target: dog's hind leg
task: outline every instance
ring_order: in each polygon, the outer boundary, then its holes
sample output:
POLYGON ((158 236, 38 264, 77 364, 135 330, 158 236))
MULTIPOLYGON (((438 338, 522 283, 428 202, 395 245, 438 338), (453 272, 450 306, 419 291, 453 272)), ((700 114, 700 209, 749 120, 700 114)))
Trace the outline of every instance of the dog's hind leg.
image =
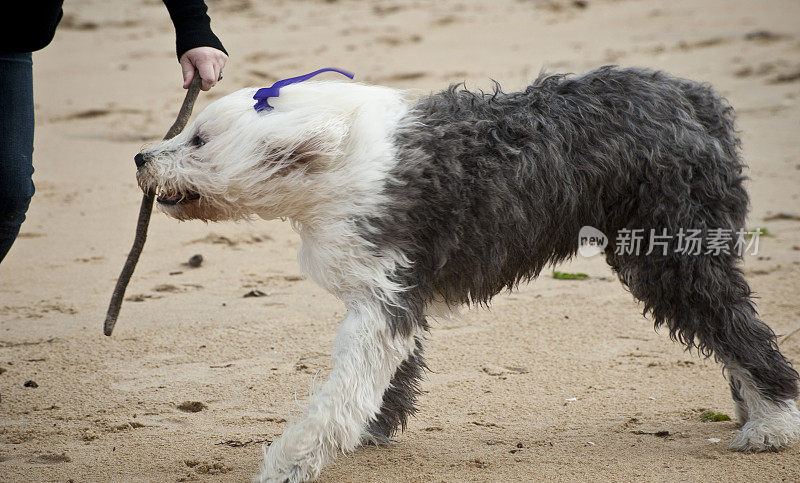
POLYGON ((794 401, 798 394, 798 374, 778 349, 774 332, 759 319, 751 298, 751 291, 736 263, 738 258, 732 255, 685 255, 672 254, 665 256, 610 257, 609 262, 618 272, 622 281, 627 284, 634 296, 645 303, 645 312, 651 313, 657 325, 667 323, 672 337, 708 356, 713 355, 725 365, 736 407, 736 414, 743 426, 731 443, 731 448, 742 451, 758 451, 777 450, 800 439, 800 414, 794 401))
POLYGON ((731 448, 740 451, 775 451, 796 442, 800 437, 800 412, 797 408, 795 401, 789 393, 777 397, 790 396, 783 399, 776 399, 765 393, 763 382, 759 381, 752 371, 743 368, 734 363, 730 363, 725 366, 733 392, 738 393, 739 399, 734 399, 736 407, 736 414, 742 424, 741 430, 736 435, 730 445, 731 448))
POLYGON ((365 443, 380 444, 388 443, 398 429, 405 430, 408 417, 416 412, 415 402, 420 392, 419 384, 424 371, 427 367, 422 356, 423 346, 422 337, 415 337, 415 350, 399 366, 391 380, 389 388, 384 393, 380 411, 368 425, 363 439, 365 443))
POLYGON ((284 433, 265 450, 264 464, 256 481, 266 482, 279 481, 307 481, 316 478, 324 465, 331 461, 338 452, 352 451, 359 445, 366 426, 380 410, 391 381, 406 360, 417 355, 418 345, 413 334, 394 333, 387 321, 388 313, 379 302, 351 305, 338 330, 333 357, 334 363, 329 379, 320 390, 310 397, 306 411, 301 420, 288 426, 284 433))

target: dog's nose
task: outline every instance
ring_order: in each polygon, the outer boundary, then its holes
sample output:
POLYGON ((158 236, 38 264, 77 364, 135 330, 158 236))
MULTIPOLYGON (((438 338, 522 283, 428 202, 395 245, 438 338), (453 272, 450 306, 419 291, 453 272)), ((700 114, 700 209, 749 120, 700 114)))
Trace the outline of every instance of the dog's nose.
POLYGON ((139 153, 135 155, 134 160, 137 167, 138 168, 140 168, 145 164, 147 160, 145 158, 142 154, 143 153, 139 153))

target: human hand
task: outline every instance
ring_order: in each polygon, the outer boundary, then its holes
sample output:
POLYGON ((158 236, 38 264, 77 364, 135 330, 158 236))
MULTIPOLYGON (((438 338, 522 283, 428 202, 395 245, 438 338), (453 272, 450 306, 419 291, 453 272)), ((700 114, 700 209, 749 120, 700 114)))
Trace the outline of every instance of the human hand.
POLYGON ((228 56, 223 52, 217 49, 210 47, 196 47, 185 52, 179 59, 183 75, 184 82, 183 87, 184 89, 188 88, 194 76, 195 70, 200 74, 202 81, 201 89, 206 92, 217 83, 221 78, 222 70, 226 63, 228 56))

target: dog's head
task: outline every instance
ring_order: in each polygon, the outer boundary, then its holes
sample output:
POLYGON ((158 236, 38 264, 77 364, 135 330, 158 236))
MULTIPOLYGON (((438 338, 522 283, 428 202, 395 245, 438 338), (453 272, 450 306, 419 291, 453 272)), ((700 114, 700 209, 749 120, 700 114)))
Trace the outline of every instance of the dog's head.
POLYGON ((248 218, 255 215, 267 218, 307 216, 321 200, 346 194, 348 177, 358 176, 358 164, 387 157, 388 126, 400 116, 402 100, 396 91, 387 88, 340 82, 308 82, 282 88, 279 97, 269 99, 274 110, 255 112, 253 96, 257 89, 243 89, 217 100, 205 109, 180 135, 144 150, 137 157, 137 180, 143 190, 154 190, 160 207, 169 215, 181 220, 194 219, 213 221, 248 218))

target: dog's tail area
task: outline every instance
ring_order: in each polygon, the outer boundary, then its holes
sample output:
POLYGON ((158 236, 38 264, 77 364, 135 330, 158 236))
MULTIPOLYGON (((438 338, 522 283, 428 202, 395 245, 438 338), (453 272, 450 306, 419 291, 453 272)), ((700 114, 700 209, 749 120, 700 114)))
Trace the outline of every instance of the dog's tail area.
POLYGON ((726 207, 725 212, 733 214, 729 228, 736 230, 744 228, 746 215, 749 209, 749 196, 744 186, 747 177, 744 172, 747 167, 741 157, 741 143, 735 127, 735 112, 728 100, 721 96, 708 84, 686 79, 665 77, 677 87, 693 108, 695 121, 700 124, 708 136, 704 143, 710 155, 704 156, 704 162, 715 165, 713 169, 709 166, 701 167, 706 172, 714 172, 719 174, 715 181, 718 196, 711 196, 726 207))
POLYGON ((720 95, 708 84, 685 79, 675 79, 678 87, 694 108, 698 120, 709 134, 719 142, 724 153, 729 160, 743 168, 744 164, 740 159, 739 151, 741 144, 735 128, 735 110, 726 99, 720 95))

